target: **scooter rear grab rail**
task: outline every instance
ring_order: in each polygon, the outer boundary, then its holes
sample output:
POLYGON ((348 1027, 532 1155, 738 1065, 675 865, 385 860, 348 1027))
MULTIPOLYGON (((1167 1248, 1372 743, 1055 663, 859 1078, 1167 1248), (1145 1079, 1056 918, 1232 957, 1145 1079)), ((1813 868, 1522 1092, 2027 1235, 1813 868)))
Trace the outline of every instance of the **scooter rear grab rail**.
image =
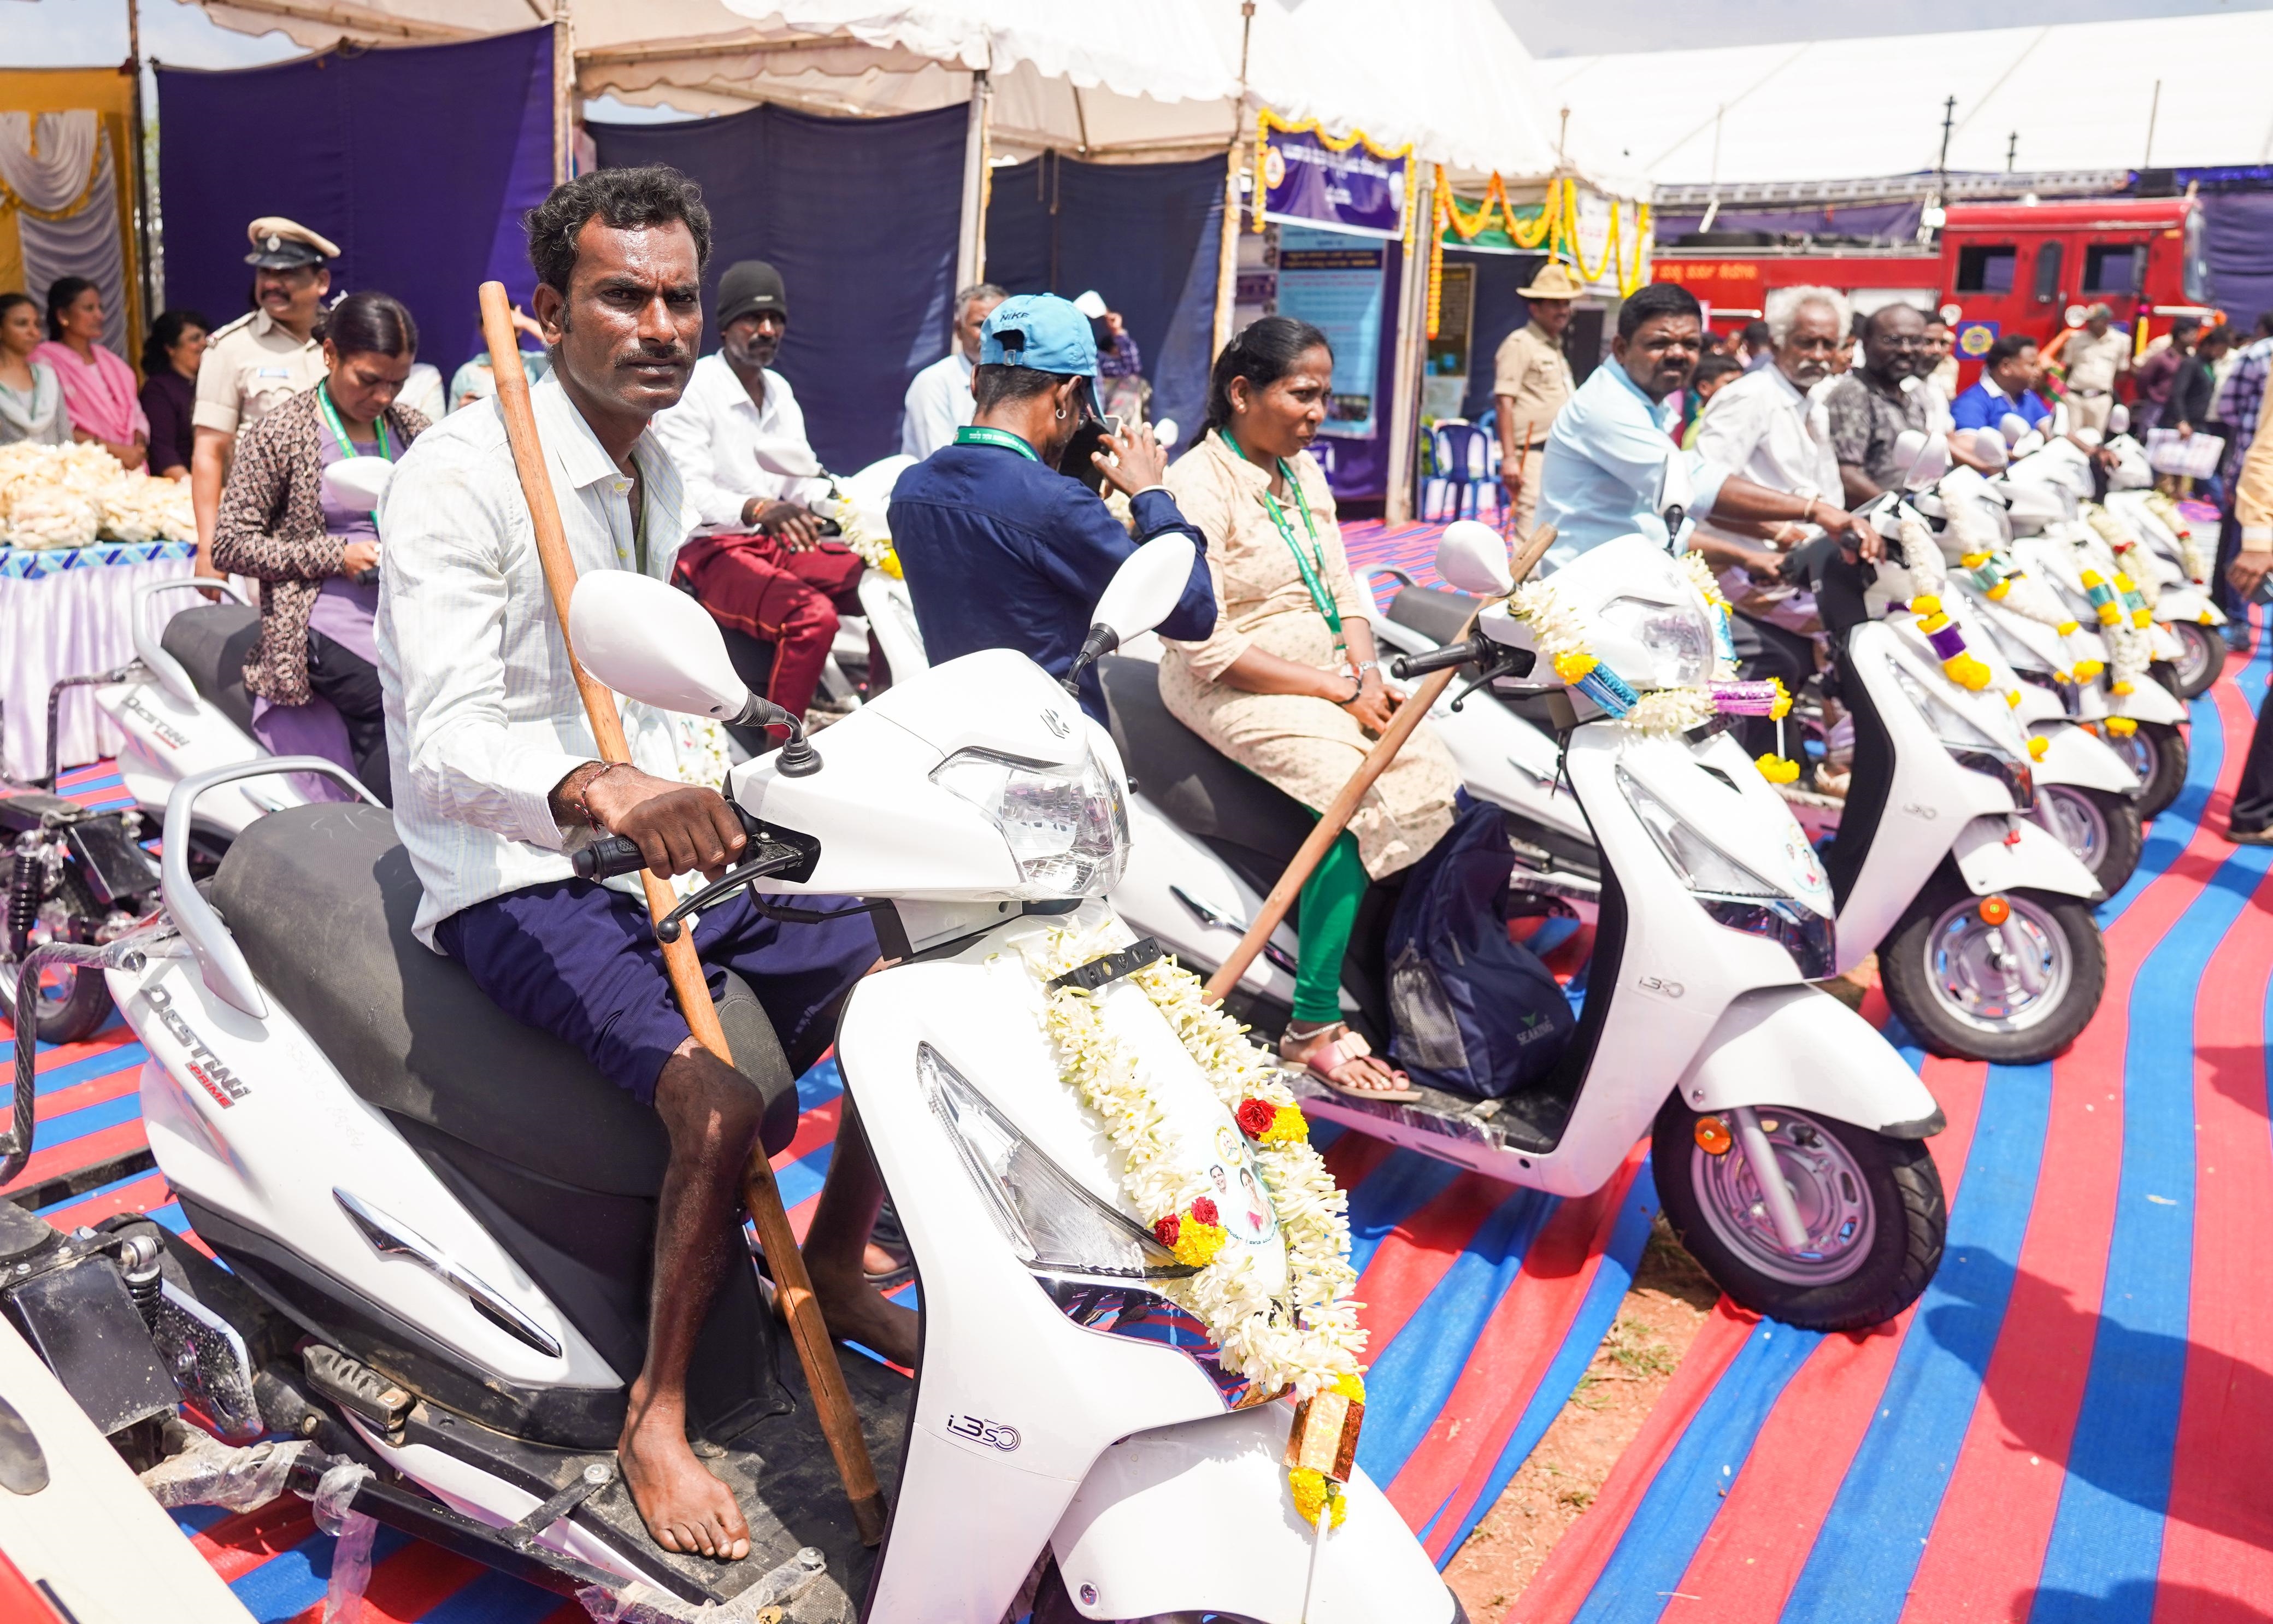
POLYGON ((218 996, 258 1020, 267 1018, 266 998, 236 942, 214 909, 196 890, 188 868, 194 804, 205 793, 221 785, 253 778, 295 773, 312 773, 335 780, 376 808, 383 803, 349 771, 327 758, 299 755, 228 765, 184 779, 169 795, 165 814, 161 889, 167 914, 199 961, 204 982, 218 996))
POLYGON ((164 926, 154 923, 106 944, 45 943, 31 950, 18 967, 14 999, 14 1081, 11 1119, 7 1132, 0 1137, 0 1186, 15 1179, 27 1163, 34 1147, 37 1035, 37 996, 41 974, 51 966, 69 966, 86 969, 139 971, 145 961, 142 947, 163 933, 164 926))
POLYGON ((137 658, 170 694, 185 703, 194 704, 199 699, 193 682, 182 665, 161 645, 160 635, 151 627, 144 610, 151 598, 162 593, 184 590, 215 590, 223 592, 242 605, 250 605, 244 594, 229 581, 217 577, 188 577, 150 583, 137 589, 129 620, 137 658))

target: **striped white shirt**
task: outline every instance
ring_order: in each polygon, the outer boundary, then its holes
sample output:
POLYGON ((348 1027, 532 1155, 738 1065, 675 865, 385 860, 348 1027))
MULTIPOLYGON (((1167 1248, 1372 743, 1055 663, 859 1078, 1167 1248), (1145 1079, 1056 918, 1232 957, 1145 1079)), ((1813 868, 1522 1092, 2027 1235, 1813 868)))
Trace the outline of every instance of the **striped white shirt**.
MULTIPOLYGON (((439 921, 480 900, 573 875, 547 797, 573 768, 599 756, 544 584, 530 522, 496 402, 463 408, 427 431, 406 451, 379 514, 385 558, 376 631, 395 800, 394 823, 425 890, 413 928, 431 948, 439 921)), ((580 575, 638 568, 627 477, 612 461, 554 378, 533 386, 533 407, 569 550, 580 575)), ((667 580, 687 531, 679 475, 650 430, 633 449, 644 489, 648 575, 667 580)), ((634 763, 646 772, 671 777, 677 756, 667 715, 619 700, 634 763)), ((638 895, 637 876, 611 883, 638 895)))

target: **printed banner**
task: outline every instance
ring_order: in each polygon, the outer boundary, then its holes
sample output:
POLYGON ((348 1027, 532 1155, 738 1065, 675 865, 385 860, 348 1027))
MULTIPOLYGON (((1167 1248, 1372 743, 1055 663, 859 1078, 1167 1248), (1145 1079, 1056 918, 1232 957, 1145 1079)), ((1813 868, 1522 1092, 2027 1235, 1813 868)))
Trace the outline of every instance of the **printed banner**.
POLYGON ((1354 241, 1349 232, 1282 225, 1279 234, 1277 291, 1277 312, 1312 323, 1325 334, 1334 357, 1332 395, 1322 434, 1362 439, 1374 435, 1377 416, 1377 379, 1388 248, 1372 242, 1354 241))
POLYGON ((1267 117, 1264 120, 1261 169, 1264 187, 1263 219, 1285 224, 1328 226, 1343 232, 1386 238, 1402 237, 1407 192, 1408 157, 1382 155, 1360 139, 1338 151, 1314 131, 1287 131, 1267 117))

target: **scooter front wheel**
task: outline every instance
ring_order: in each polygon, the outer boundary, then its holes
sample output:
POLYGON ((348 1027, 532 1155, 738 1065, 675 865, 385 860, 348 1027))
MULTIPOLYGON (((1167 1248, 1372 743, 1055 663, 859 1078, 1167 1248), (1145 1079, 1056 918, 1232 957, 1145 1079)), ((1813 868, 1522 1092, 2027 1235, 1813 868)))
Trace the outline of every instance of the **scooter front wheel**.
MULTIPOLYGON (((72 1043, 92 1036, 109 1018, 113 1007, 103 974, 99 969, 52 965, 41 978, 33 1017, 37 1038, 49 1044, 72 1043)), ((16 962, 0 957, 0 1016, 14 1023, 18 967, 16 962)))
POLYGON ((2062 842, 2089 868, 2104 890, 2112 895, 2131 877, 2142 853, 2143 832, 2138 808, 2127 796, 2109 791, 2065 784, 2037 786, 2032 819, 2062 842))
POLYGON ((2171 663, 2176 693, 2183 699, 2191 699, 2207 692, 2222 673, 2231 650, 2217 628, 2185 620, 2168 623, 2180 647, 2179 657, 2171 663))
POLYGON ((2141 723, 2127 735, 2106 734, 2106 741, 2142 780, 2142 791, 2134 806, 2141 818, 2149 819, 2159 815, 2175 801, 2182 788, 2188 771, 2189 751, 2187 738, 2174 724, 2141 723))
POLYGON ((1658 1114, 1653 1137, 1653 1169, 1663 1211, 1677 1236, 1730 1298, 1747 1309, 1806 1329, 1841 1331, 1871 1327, 1894 1317, 1921 1294, 1939 1267, 1946 1241, 1947 1207, 1938 1171, 1922 1141, 1893 1139, 1849 1124, 1774 1106, 1752 1108, 1753 1121, 1790 1196, 1806 1241, 1795 1248, 1778 1229, 1736 1114, 1701 1116, 1674 1094, 1658 1114))
POLYGON ((1927 1049, 1940 1055, 2014 1065, 2041 1062, 2065 1049, 2093 1016, 2104 989, 2106 965, 2104 942, 2089 905, 2074 898, 2027 889, 1977 898, 1953 878, 1930 884, 1879 948, 1881 982, 1892 1010, 1927 1049))

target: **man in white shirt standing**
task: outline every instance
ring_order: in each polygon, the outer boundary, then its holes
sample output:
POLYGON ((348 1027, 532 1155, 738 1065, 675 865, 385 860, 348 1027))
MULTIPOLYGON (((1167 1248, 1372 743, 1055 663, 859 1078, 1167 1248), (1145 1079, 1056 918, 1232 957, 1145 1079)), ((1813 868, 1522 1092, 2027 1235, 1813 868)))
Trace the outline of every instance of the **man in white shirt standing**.
POLYGON ((2082 329, 2067 333, 2059 354, 2072 429, 2104 431, 2115 402, 2118 377, 2130 369, 2131 334, 2113 325, 2113 312, 2107 304, 2092 304, 2082 329))
MULTIPOLYGON (((730 266, 719 281, 720 350, 695 363, 682 399, 655 419, 655 432, 679 470, 698 528, 679 557, 679 573, 720 625, 773 646, 764 696, 801 718, 809 707, 844 614, 862 613, 856 590, 865 565, 847 546, 822 538, 821 521, 808 504, 829 494, 829 485, 807 440, 803 414, 787 380, 771 368, 788 326, 785 290, 777 269, 754 259, 730 266)), ((881 656, 872 645, 871 687, 881 685, 881 656)))
MULTIPOLYGON (((633 763, 602 765, 547 590, 500 412, 492 401, 453 413, 404 455, 382 509, 389 549, 376 627, 396 801, 394 823, 424 891, 413 928, 514 1018, 573 1042, 611 1079, 659 1112, 670 1150, 657 1202, 645 1361, 630 1387, 618 1452, 629 1492, 657 1543, 670 1550, 739 1560, 748 1553, 747 1524, 729 1488, 702 1466, 687 1442, 686 1374, 697 1335, 740 1245, 739 1184, 767 1106, 760 1086, 696 1043, 677 1008, 635 881, 578 881, 564 848, 574 831, 601 830, 633 838, 657 875, 722 871, 746 839, 718 792, 679 781, 670 718, 634 703, 623 707, 633 763)), ((530 395, 570 553, 585 578, 622 569, 667 579, 686 531, 680 476, 648 426, 685 388, 701 330, 701 271, 710 226, 697 188, 676 169, 602 169, 559 186, 528 219, 537 318, 556 364, 530 395)), ((693 937, 706 963, 732 967, 762 1002, 792 1068, 830 1041, 840 1001, 879 956, 874 930, 864 914, 815 925, 776 925, 740 899, 704 913, 693 937)), ((884 1303, 862 1280, 861 1252, 882 1192, 849 1105, 805 1255, 832 1332, 908 1361, 915 1355, 913 1314, 884 1303)))
POLYGON ((905 393, 900 449, 904 455, 920 461, 955 440, 956 429, 971 424, 975 410, 972 385, 983 325, 988 314, 1008 297, 1004 289, 988 282, 962 288, 955 296, 954 346, 948 356, 917 372, 905 393))

